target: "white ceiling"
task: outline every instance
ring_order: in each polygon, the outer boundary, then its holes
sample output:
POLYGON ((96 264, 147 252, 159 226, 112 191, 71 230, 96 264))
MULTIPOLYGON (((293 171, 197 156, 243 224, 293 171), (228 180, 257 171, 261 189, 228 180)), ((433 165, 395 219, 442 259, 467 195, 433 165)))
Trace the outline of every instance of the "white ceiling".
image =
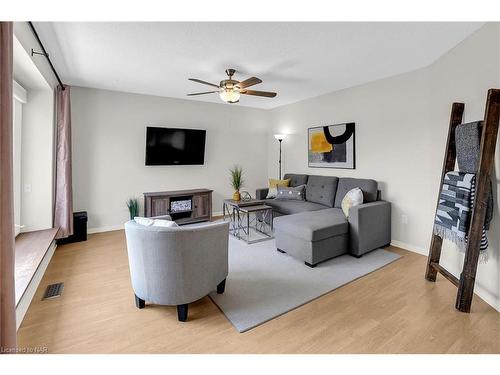
POLYGON ((221 103, 216 94, 187 98, 186 93, 209 91, 211 87, 188 81, 190 77, 216 83, 225 78, 224 70, 229 67, 237 69, 235 79, 242 80, 251 76, 259 77, 264 81, 252 89, 278 92, 275 99, 242 96, 239 105, 263 108, 272 108, 330 92, 420 68, 429 65, 480 27, 482 23, 285 23, 203 23, 199 22, 181 23, 45 23, 35 22, 35 26, 62 80, 67 84, 129 92, 221 103))

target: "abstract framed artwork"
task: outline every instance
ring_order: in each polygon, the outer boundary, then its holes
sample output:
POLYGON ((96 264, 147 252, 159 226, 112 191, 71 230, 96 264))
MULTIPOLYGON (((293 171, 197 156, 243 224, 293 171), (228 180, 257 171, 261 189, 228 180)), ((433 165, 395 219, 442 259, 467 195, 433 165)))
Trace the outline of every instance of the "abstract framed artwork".
POLYGON ((314 127, 308 129, 308 167, 332 168, 355 169, 355 123, 346 123, 342 124, 314 127))

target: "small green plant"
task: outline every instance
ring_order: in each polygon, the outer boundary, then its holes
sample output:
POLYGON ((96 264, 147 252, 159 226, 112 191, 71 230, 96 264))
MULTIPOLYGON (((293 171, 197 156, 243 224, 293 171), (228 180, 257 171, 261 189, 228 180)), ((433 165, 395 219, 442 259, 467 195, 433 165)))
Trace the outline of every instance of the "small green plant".
POLYGON ((133 220, 135 216, 136 217, 139 216, 139 207, 138 200, 135 198, 130 198, 126 203, 127 206, 129 210, 130 215, 130 219, 133 220))
POLYGON ((243 170, 241 166, 236 165, 231 169, 229 170, 230 174, 230 181, 232 186, 237 193, 243 185, 244 181, 242 177, 243 175, 243 170))

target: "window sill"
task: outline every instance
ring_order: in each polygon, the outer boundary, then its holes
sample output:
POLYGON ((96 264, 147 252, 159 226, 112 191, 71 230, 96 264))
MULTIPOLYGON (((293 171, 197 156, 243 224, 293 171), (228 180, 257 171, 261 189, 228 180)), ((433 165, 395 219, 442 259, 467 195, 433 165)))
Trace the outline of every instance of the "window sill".
POLYGON ((53 229, 42 230, 23 233, 19 234, 15 240, 15 285, 16 307, 24 294, 56 236, 59 228, 51 228, 53 229))

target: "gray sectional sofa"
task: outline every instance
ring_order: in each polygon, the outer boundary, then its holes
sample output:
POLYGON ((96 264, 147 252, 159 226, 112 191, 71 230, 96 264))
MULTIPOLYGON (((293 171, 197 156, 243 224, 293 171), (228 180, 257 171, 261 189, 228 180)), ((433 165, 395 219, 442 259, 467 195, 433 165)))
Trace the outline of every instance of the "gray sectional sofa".
POLYGON ((332 176, 323 176, 299 174, 285 174, 284 179, 290 179, 290 187, 306 185, 305 194, 305 200, 267 199, 268 189, 257 189, 255 198, 265 200, 266 204, 273 207, 275 237, 278 251, 287 253, 303 261, 310 267, 314 267, 319 263, 328 259, 347 253, 359 257, 370 251, 389 244, 391 240, 391 203, 379 199, 380 195, 377 182, 370 179, 340 178, 332 176), (363 204, 351 208, 347 219, 341 208, 341 202, 347 192, 356 187, 360 188, 363 193, 363 204))

